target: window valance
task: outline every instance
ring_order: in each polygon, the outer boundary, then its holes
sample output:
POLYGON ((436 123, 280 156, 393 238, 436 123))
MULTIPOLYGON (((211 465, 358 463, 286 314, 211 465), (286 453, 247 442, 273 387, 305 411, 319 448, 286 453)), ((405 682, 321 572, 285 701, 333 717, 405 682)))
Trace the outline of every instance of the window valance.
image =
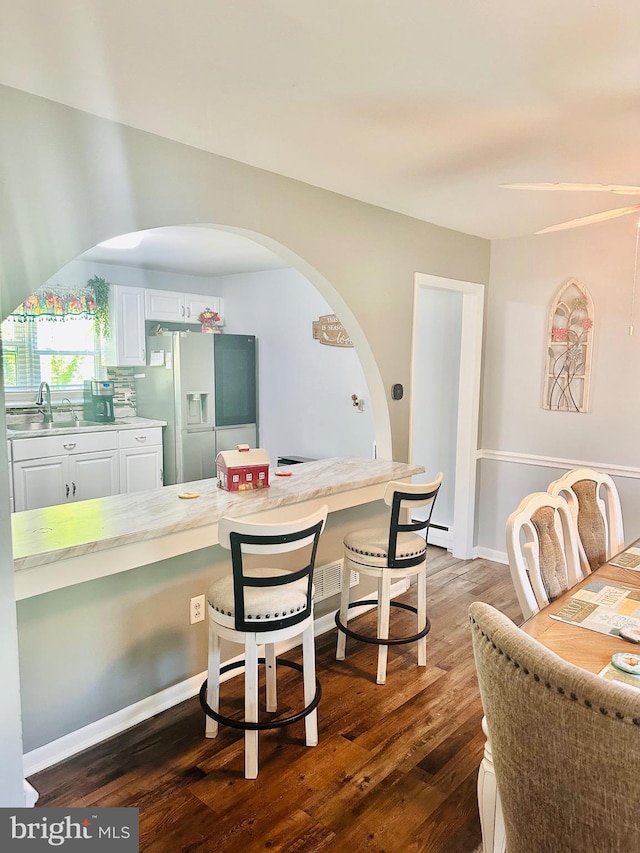
POLYGON ((77 316, 94 317, 96 313, 96 299, 93 291, 88 287, 71 289, 55 286, 44 287, 28 298, 10 314, 22 322, 31 321, 38 318, 57 319, 63 319, 68 316, 77 316))
POLYGON ((82 317, 94 319, 96 334, 108 337, 111 331, 109 300, 110 284, 103 278, 94 275, 83 287, 74 288, 57 285, 46 285, 29 297, 10 315, 20 322, 33 321, 40 318, 56 320, 63 320, 69 317, 82 317))

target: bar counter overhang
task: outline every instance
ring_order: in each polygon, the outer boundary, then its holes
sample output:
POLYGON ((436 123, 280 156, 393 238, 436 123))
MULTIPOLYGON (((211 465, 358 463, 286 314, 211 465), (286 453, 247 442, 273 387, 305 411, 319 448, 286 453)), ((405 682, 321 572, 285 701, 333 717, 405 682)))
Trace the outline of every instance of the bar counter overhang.
POLYGON ((421 466, 392 461, 336 457, 292 466, 290 477, 271 477, 269 489, 229 493, 218 488, 216 478, 170 486, 154 491, 120 495, 17 513, 12 516, 16 599, 21 600, 67 586, 122 572, 192 551, 218 544, 218 520, 224 516, 238 517, 260 514, 260 520, 269 520, 269 513, 277 511, 279 518, 290 508, 295 515, 304 515, 327 503, 331 512, 382 499, 386 484, 393 480, 407 480, 424 470, 421 466), (178 495, 196 491, 198 499, 183 500, 178 495))

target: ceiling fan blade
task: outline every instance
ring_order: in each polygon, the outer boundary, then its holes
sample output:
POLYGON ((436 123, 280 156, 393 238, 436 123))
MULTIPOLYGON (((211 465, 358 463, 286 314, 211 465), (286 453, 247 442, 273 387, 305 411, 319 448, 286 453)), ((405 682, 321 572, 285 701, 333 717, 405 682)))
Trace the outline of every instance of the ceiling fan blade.
POLYGON ((525 190, 552 191, 569 191, 592 192, 611 192, 621 194, 640 194, 640 186, 610 185, 582 183, 512 183, 499 185, 503 188, 525 190))
POLYGON ((559 224, 547 227, 535 232, 537 234, 541 234, 578 227, 615 218, 640 211, 640 204, 614 209, 578 218, 559 224))

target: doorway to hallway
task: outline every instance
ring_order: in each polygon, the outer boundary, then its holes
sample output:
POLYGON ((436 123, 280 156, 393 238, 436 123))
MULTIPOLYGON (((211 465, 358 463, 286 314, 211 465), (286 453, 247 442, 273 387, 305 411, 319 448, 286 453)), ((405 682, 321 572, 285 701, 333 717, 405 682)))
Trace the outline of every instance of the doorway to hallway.
POLYGON ((484 294, 484 285, 420 273, 416 273, 414 291, 410 460, 425 467, 425 474, 418 478, 428 482, 442 469, 445 476, 434 514, 434 525, 429 534, 429 542, 445 547, 460 559, 470 559, 474 554, 475 498, 484 294))

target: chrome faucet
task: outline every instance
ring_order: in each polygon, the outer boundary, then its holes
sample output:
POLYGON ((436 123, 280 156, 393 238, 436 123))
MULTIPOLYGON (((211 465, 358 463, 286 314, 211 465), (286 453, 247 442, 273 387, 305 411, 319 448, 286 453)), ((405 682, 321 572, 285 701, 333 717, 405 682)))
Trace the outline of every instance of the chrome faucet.
POLYGON ((62 402, 67 403, 70 411, 74 420, 77 423, 79 420, 79 416, 75 409, 74 408, 69 398, 63 398, 62 402))
POLYGON ((43 412, 43 423, 53 423, 53 417, 51 405, 51 396, 49 384, 44 381, 40 383, 36 399, 36 405, 40 406, 45 405, 45 408, 43 412))

